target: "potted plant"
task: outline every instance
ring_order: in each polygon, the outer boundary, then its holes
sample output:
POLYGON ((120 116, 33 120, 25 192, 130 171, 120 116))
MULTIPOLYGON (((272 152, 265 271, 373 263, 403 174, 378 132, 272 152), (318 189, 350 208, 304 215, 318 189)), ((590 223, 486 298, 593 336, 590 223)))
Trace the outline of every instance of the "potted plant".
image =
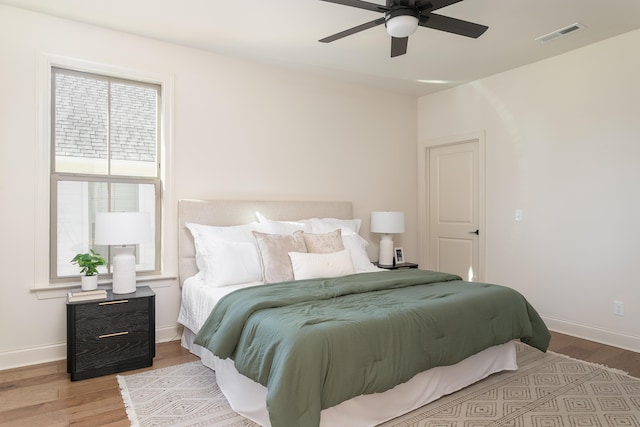
POLYGON ((83 291, 97 289, 98 275, 97 267, 105 264, 105 259, 91 248, 89 253, 78 253, 71 261, 71 263, 76 264, 81 268, 80 273, 84 275, 81 276, 81 287, 83 291))

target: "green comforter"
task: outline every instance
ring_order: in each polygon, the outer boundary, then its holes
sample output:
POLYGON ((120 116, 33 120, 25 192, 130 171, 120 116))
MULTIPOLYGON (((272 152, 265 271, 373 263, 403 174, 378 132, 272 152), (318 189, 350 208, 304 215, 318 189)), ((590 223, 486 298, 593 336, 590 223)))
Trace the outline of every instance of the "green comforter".
POLYGON ((272 427, 319 426, 320 411, 357 395, 382 392, 408 380, 421 371, 437 366, 454 364, 493 345, 502 344, 516 338, 543 351, 547 348, 551 336, 542 320, 521 294, 510 288, 495 285, 465 282, 455 275, 413 269, 358 274, 337 278, 287 282, 242 289, 229 294, 218 303, 197 335, 195 342, 222 358, 233 358, 237 371, 267 387, 267 406, 272 427))

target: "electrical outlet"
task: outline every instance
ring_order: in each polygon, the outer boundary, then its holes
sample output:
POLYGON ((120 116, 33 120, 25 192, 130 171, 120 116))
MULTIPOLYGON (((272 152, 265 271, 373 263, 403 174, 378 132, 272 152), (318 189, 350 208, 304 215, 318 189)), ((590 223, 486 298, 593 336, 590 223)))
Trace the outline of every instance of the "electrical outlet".
POLYGON ((624 302, 618 301, 614 301, 614 312, 613 310, 614 315, 620 316, 624 316, 624 302))
POLYGON ((519 222, 522 221, 523 217, 523 212, 521 209, 517 209, 516 208, 514 217, 515 221, 519 222))

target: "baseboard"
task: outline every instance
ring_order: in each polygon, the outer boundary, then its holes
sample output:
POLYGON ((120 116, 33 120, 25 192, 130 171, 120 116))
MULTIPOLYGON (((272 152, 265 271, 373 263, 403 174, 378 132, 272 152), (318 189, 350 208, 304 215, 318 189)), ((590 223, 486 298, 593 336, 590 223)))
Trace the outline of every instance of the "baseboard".
POLYGON ((181 338, 182 332, 182 326, 178 324, 174 324, 176 325, 172 325, 156 329, 156 343, 168 342, 182 339, 181 338))
POLYGON ((3 369, 9 369, 66 359, 66 343, 59 343, 50 345, 9 351, 0 353, 0 366, 3 369))
MULTIPOLYGON (((9 369, 61 360, 66 359, 66 342, 49 345, 3 352, 0 353, 0 370, 9 369)), ((156 343, 178 340, 181 338, 182 328, 179 324, 156 329, 156 343)))
POLYGON ((640 336, 636 336, 632 335, 586 325, 546 316, 541 316, 549 329, 556 332, 603 344, 612 346, 635 352, 640 352, 640 336))
MULTIPOLYGON (((543 316, 543 319, 550 330, 560 333, 625 349, 636 352, 640 352, 640 337, 581 324, 551 317, 543 316)), ((9 369, 66 359, 66 342, 50 345, 9 351, 0 353, 0 369, 9 369)), ((181 325, 176 324, 156 329, 156 343, 167 342, 180 339, 182 331, 181 325)))

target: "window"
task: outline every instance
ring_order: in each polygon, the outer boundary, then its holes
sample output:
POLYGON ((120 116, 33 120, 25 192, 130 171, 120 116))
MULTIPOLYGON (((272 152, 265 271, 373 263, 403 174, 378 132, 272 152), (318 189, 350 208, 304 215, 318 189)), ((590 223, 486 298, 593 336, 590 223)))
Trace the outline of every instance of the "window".
POLYGON ((160 85, 55 67, 51 67, 51 83, 50 248, 50 282, 73 281, 79 274, 77 267, 69 262, 76 254, 93 249, 103 255, 109 264, 99 273, 110 273, 111 248, 93 245, 93 232, 96 212, 115 211, 138 211, 151 213, 154 241, 136 246, 136 271, 147 273, 160 273, 161 190, 160 145, 160 121, 161 89, 160 85))

